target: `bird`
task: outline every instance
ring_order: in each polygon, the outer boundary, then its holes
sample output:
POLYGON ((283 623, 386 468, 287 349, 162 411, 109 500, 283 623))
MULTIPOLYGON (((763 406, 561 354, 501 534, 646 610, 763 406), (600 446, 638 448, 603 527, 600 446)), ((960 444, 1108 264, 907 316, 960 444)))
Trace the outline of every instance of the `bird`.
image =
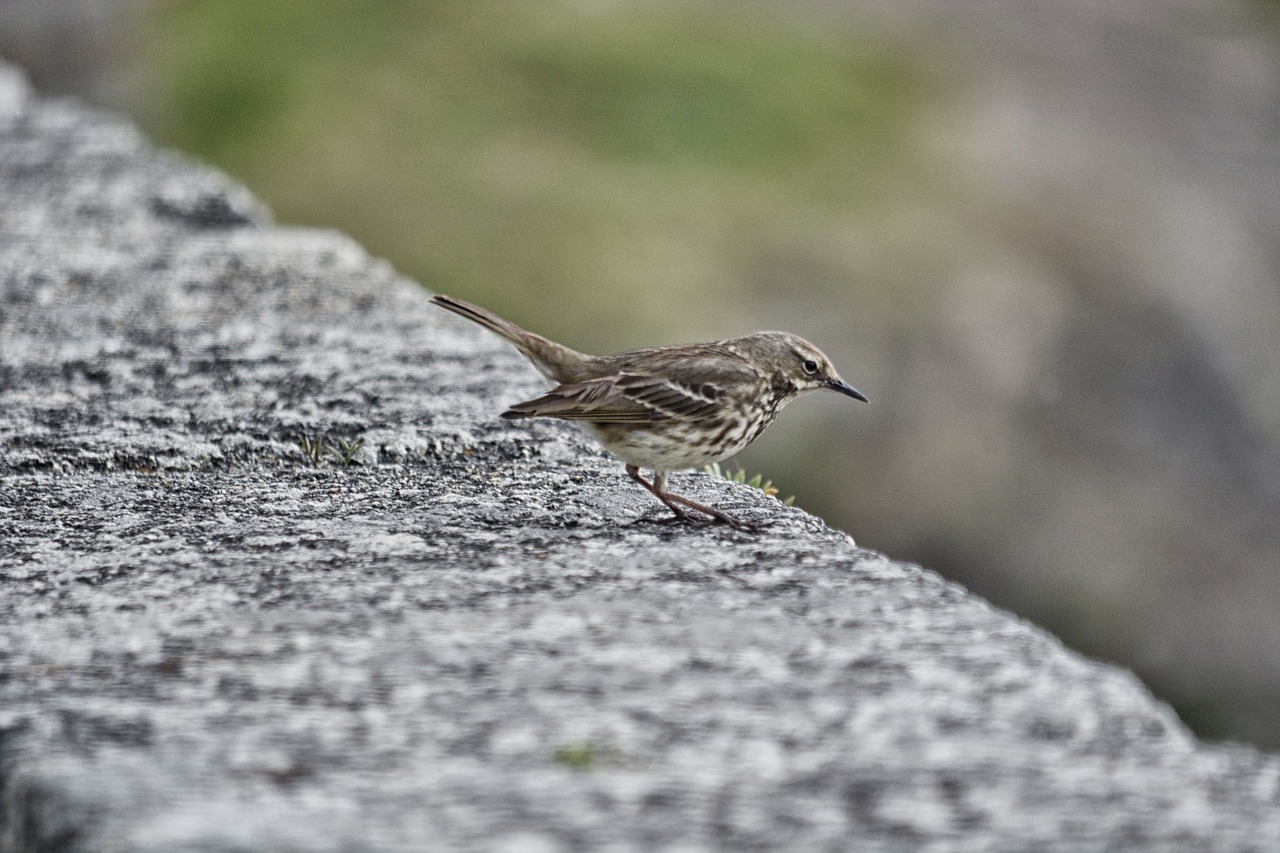
POLYGON ((553 418, 584 423, 607 452, 624 462, 627 475, 675 513, 668 521, 720 523, 742 531, 748 528, 730 515, 671 492, 667 485, 670 472, 703 467, 738 453, 758 437, 789 401, 814 390, 832 390, 867 403, 868 398, 840 377, 825 354, 808 341, 788 332, 764 331, 728 340, 637 349, 608 356, 587 355, 524 329, 480 306, 447 295, 434 295, 431 302, 484 327, 515 346, 554 387, 539 397, 510 405, 503 419, 553 418), (644 479, 642 468, 652 472, 652 479, 644 479))

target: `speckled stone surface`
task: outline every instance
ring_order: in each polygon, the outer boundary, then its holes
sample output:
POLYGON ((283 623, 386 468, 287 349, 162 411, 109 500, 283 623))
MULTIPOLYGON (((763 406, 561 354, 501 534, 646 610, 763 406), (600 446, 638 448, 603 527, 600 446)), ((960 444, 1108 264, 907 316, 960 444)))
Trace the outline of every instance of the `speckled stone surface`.
POLYGON ((665 511, 569 425, 498 421, 501 406, 539 388, 537 374, 495 339, 428 304, 425 292, 339 234, 278 227, 248 193, 213 171, 152 147, 122 118, 31 97, 16 71, 0 69, 0 851, 796 851, 1265 850, 1280 849, 1280 760, 1251 749, 1200 744, 1129 673, 1077 657, 1052 638, 928 572, 857 548, 846 535, 748 488, 689 473, 677 486, 762 526, 754 532, 655 524, 665 511), (348 467, 331 454, 311 465, 297 442, 302 437, 365 441, 348 467))

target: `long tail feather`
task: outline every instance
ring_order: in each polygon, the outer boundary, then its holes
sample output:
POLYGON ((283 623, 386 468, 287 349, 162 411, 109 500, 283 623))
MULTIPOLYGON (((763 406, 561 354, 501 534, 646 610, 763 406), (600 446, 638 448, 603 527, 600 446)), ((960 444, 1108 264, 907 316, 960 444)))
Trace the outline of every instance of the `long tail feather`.
POLYGON ((575 381, 583 375, 586 366, 593 358, 528 331, 481 307, 444 294, 431 297, 431 302, 483 326, 516 346, 543 375, 554 382, 575 381))
POLYGON ((519 347, 523 348, 524 338, 530 333, 488 310, 462 300, 445 295, 436 295, 431 298, 431 302, 483 326, 519 347))

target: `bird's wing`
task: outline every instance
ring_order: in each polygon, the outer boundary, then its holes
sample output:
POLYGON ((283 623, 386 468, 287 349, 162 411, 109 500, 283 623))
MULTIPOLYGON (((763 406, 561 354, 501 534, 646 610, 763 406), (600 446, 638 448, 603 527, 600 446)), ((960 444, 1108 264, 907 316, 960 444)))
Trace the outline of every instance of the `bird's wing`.
POLYGON ((689 357, 674 365, 665 365, 661 375, 645 370, 623 370, 615 374, 582 382, 561 384, 538 398, 511 406, 504 418, 551 417, 599 423, 640 424, 669 420, 700 420, 712 416, 722 405, 721 398, 732 384, 754 382, 757 374, 747 366, 717 358, 689 357))
POLYGON ((514 404, 502 416, 508 419, 539 417, 551 417, 600 423, 646 423, 654 420, 649 409, 622 396, 616 387, 620 376, 608 376, 581 382, 560 384, 540 397, 524 402, 514 404))

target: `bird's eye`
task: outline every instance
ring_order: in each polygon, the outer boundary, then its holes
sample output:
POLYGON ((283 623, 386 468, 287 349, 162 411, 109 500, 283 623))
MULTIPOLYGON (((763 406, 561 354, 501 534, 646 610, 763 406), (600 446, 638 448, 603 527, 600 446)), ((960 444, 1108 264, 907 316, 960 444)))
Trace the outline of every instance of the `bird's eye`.
POLYGON ((803 368, 806 374, 811 376, 818 374, 818 365, 816 361, 810 359, 803 362, 803 368))

